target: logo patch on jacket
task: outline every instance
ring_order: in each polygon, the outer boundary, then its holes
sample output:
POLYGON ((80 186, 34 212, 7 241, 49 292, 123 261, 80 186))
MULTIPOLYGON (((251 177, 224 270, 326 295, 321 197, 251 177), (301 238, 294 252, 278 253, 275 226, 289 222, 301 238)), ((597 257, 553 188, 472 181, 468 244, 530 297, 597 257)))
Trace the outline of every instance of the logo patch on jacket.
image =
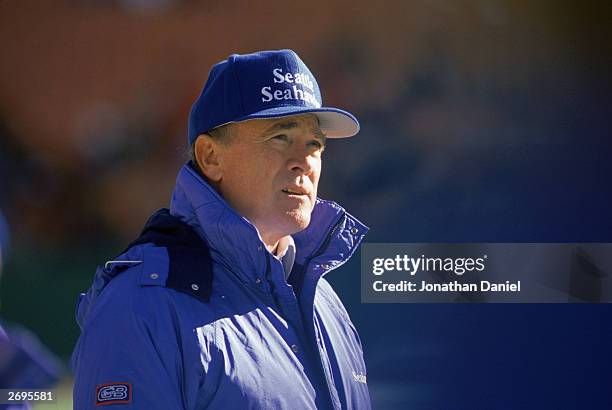
POLYGON ((353 381, 365 384, 367 384, 367 377, 362 372, 358 373, 357 373, 354 371, 352 371, 353 381))
POLYGON ((96 387, 96 406, 99 406, 115 404, 127 404, 132 402, 132 390, 131 383, 119 382, 117 383, 101 384, 96 387))

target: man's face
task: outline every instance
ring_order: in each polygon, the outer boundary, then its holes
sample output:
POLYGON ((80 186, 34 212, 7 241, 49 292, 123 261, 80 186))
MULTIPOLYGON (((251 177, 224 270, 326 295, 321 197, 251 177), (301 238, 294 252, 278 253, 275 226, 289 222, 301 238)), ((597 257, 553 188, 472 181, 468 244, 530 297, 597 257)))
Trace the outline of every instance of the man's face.
POLYGON ((266 243, 272 243, 282 237, 302 230, 308 226, 317 195, 317 190, 321 169, 321 157, 325 142, 325 138, 319 127, 317 117, 311 114, 273 119, 250 120, 232 125, 230 142, 226 144, 218 144, 220 158, 221 178, 216 184, 222 196, 237 212, 251 221, 258 229, 266 243))

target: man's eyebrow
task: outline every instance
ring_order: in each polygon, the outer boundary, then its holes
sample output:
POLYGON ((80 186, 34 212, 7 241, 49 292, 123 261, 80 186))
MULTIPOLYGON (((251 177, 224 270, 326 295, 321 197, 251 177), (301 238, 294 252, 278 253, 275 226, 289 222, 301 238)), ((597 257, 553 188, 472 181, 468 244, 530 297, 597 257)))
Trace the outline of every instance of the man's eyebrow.
MULTIPOLYGON (((287 130, 292 129, 298 127, 298 123, 294 121, 289 122, 285 122, 277 123, 271 126, 264 131, 264 135, 270 134, 282 130, 287 130)), ((326 141, 326 137, 324 133, 318 127, 311 130, 311 131, 317 139, 321 140, 323 143, 326 141)))
POLYGON ((312 130, 313 133, 315 138, 321 142, 324 146, 326 144, 327 138, 325 134, 318 128, 312 130))
POLYGON ((280 122, 282 123, 277 123, 271 126, 264 131, 264 134, 268 134, 281 130, 285 130, 292 129, 298 127, 298 126, 297 122, 280 122))

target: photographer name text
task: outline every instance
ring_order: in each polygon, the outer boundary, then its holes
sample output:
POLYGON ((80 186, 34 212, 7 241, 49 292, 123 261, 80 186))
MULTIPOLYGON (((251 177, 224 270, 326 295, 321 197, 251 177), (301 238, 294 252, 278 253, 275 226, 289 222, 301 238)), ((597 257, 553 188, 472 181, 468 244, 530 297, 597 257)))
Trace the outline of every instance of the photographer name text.
POLYGON ((442 283, 429 283, 423 280, 419 283, 404 280, 393 283, 387 283, 379 280, 373 282, 373 290, 377 292, 521 292, 521 281, 512 282, 508 281, 502 282, 493 282, 482 280, 477 283, 461 283, 457 281, 442 283))

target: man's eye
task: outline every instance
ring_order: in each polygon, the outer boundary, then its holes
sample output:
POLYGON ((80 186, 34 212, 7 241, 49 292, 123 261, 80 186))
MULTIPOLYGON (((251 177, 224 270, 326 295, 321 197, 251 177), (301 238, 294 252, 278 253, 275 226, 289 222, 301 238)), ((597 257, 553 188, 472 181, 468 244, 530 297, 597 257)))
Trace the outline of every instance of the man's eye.
POLYGON ((271 138, 274 140, 284 141, 288 141, 288 136, 284 134, 280 134, 273 137, 271 138))
POLYGON ((316 147, 318 149, 322 149, 324 146, 320 141, 316 140, 313 140, 309 142, 310 145, 316 147))

